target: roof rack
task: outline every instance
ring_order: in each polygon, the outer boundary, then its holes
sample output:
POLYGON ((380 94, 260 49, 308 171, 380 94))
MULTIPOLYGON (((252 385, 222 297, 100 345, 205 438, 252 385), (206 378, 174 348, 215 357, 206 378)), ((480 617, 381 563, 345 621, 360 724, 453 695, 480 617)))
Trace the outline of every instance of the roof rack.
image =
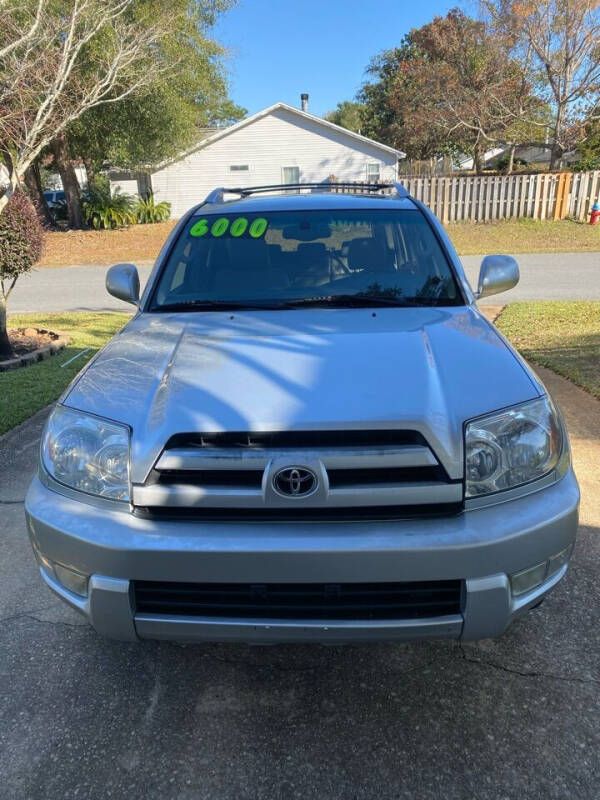
POLYGON ((216 188, 207 195, 204 204, 215 204, 224 203, 224 194, 237 194, 243 197, 265 192, 276 191, 284 191, 308 189, 317 189, 325 192, 334 190, 338 188, 349 188, 369 192, 376 192, 386 189, 395 189, 395 198, 405 198, 410 196, 406 188, 398 182, 389 183, 333 182, 310 182, 306 183, 278 184, 233 188, 221 187, 216 188))

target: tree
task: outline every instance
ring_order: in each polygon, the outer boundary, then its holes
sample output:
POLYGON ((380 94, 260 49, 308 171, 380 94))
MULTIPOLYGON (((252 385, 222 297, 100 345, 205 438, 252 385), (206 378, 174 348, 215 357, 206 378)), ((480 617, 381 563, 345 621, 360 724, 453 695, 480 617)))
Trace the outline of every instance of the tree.
POLYGON ((7 331, 7 301, 20 275, 30 270, 33 265, 41 257, 43 246, 43 232, 36 211, 28 197, 22 191, 15 191, 6 206, 4 213, 0 215, 0 360, 11 358, 13 354, 7 331))
POLYGON ((600 120, 590 120, 584 127, 584 139, 578 144, 577 149, 579 158, 575 166, 578 171, 585 170, 596 170, 600 169, 600 120))
POLYGON ((336 109, 325 114, 324 119, 335 124, 357 133, 362 133, 364 126, 364 105, 358 102, 346 100, 338 103, 336 109))
POLYGON ((200 54, 196 51, 194 60, 185 58, 185 68, 179 70, 178 80, 172 80, 167 73, 163 79, 116 103, 99 106, 82 115, 68 130, 71 157, 84 160, 89 184, 93 183, 95 174, 106 162, 124 169, 138 170, 153 166, 178 154, 197 142, 203 128, 228 125, 242 118, 246 112, 228 99, 226 83, 218 68, 218 62, 206 58, 204 67, 198 63, 200 54))
POLYGON ((410 32, 399 48, 385 52, 371 63, 367 71, 379 79, 363 87, 361 97, 367 104, 367 127, 372 134, 379 129, 385 140, 406 152, 409 157, 419 159, 460 151, 472 154, 478 174, 484 168, 484 151, 497 143, 504 143, 518 132, 517 123, 536 101, 529 80, 517 61, 509 57, 507 48, 501 37, 491 35, 482 21, 471 19, 458 9, 453 9, 444 17, 435 17, 432 22, 410 32))
POLYGON ((229 124, 241 118, 246 112, 228 99, 226 77, 222 63, 223 49, 208 36, 218 10, 224 10, 229 3, 222 0, 213 5, 205 0, 171 0, 170 9, 174 12, 173 23, 156 48, 163 69, 150 84, 141 88, 119 101, 97 106, 82 114, 68 129, 69 156, 84 160, 89 186, 94 183, 96 173, 107 163, 126 169, 142 170, 175 156, 197 142, 203 128, 229 124))
MULTIPOLYGON (((481 0, 482 7, 499 33, 510 41, 513 52, 522 59, 529 53, 532 57, 532 66, 541 81, 539 95, 551 108, 551 152, 550 169, 557 168, 565 151, 569 149, 584 136, 583 121, 600 118, 600 5, 597 0, 481 0)), ((546 146, 545 135, 548 125, 539 120, 529 119, 530 123, 538 128, 538 145, 546 146)))
POLYGON ((405 152, 410 159, 426 159, 440 154, 446 149, 441 132, 436 130, 417 113, 418 108, 423 106, 424 97, 419 103, 419 84, 417 66, 424 63, 425 55, 418 50, 410 33, 404 39, 400 47, 384 51, 373 59, 367 67, 367 73, 372 79, 363 85, 358 95, 363 107, 364 134, 405 152))
POLYGON ((51 141, 61 139, 68 127, 86 111, 105 103, 115 103, 154 80, 167 68, 158 57, 161 41, 169 34, 180 11, 156 0, 0 0, 0 154, 7 172, 6 185, 0 199, 1 213, 28 168, 51 141))

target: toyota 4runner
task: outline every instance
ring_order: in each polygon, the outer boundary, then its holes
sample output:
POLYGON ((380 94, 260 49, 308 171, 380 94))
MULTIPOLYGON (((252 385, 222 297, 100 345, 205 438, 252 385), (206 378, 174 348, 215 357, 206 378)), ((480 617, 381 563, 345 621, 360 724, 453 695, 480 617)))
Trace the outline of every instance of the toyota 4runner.
POLYGON ((477 294, 473 293, 451 243, 434 215, 400 186, 365 186, 362 192, 342 193, 346 186, 305 185, 216 190, 179 221, 162 250, 141 298, 137 270, 131 263, 112 266, 107 275, 108 292, 137 306, 134 318, 80 373, 52 411, 43 435, 39 469, 25 500, 28 529, 43 580, 102 634, 124 640, 147 639, 338 642, 435 637, 473 639, 501 634, 514 619, 539 602, 565 574, 575 539, 579 497, 563 419, 540 380, 477 308, 475 299, 511 288, 519 279, 517 263, 508 256, 487 256, 482 263, 477 294))

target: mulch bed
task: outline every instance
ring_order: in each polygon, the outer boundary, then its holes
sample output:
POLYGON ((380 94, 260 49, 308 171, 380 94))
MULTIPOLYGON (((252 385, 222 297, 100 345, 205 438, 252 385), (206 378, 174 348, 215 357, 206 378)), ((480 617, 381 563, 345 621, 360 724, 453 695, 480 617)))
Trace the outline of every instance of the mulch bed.
POLYGON ((154 261, 176 221, 171 220, 163 223, 133 225, 128 228, 113 230, 86 230, 52 231, 45 234, 44 254, 34 268, 79 265, 101 265, 106 266, 119 262, 132 262, 137 264, 154 261))
POLYGON ((66 347, 70 341, 68 336, 48 330, 29 327, 27 328, 14 328, 8 329, 8 333, 15 357, 4 361, 0 361, 0 372, 32 364, 56 354, 66 347))

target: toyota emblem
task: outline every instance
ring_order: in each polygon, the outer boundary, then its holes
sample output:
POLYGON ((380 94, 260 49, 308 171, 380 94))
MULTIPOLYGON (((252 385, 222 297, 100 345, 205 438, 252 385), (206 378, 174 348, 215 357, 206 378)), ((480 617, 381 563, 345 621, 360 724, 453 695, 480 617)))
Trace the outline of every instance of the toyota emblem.
POLYGON ((312 470, 302 467, 287 467, 276 472, 273 478, 273 486, 276 492, 281 496, 295 498, 305 497, 313 493, 316 489, 318 485, 318 480, 316 475, 312 470))

